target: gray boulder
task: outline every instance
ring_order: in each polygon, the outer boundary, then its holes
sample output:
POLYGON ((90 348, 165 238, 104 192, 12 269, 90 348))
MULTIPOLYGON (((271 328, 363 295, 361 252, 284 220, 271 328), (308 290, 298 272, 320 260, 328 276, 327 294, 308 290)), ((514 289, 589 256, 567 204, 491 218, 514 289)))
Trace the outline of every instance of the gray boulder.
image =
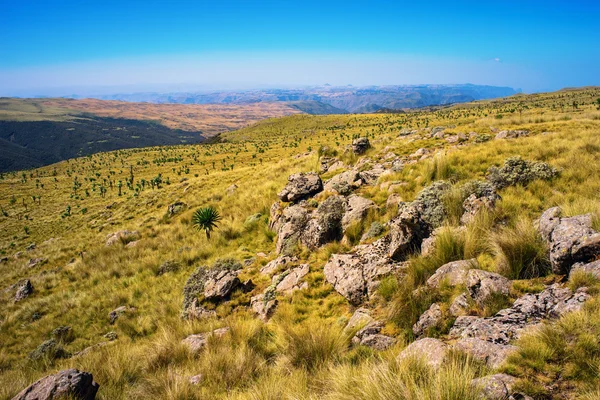
POLYGON ((592 229, 592 216, 589 214, 572 217, 561 217, 561 209, 556 206, 545 211, 539 221, 539 230, 543 238, 548 242, 550 249, 550 260, 553 272, 559 274, 568 274, 572 265, 576 263, 587 263, 595 260, 600 254, 600 234, 592 229))
POLYGON ((205 348, 211 339, 217 339, 222 337, 229 332, 230 329, 228 327, 224 327, 208 332, 197 334, 191 335, 182 340, 182 343, 188 347, 192 352, 196 353, 205 348))
POLYGON ((428 286, 438 288, 444 282, 451 286, 456 286, 466 284, 469 270, 477 266, 477 259, 472 259, 470 260, 463 260, 451 262, 443 265, 439 268, 436 271, 426 282, 428 286))
POLYGON ((439 325, 443 318, 443 314, 439 304, 435 303, 434 302, 428 310, 421 315, 418 321, 414 324, 412 329, 414 334, 418 337, 424 335, 430 329, 439 325))
POLYGON ((120 243, 127 244, 125 243, 131 242, 138 239, 139 235, 138 231, 133 231, 124 230, 116 232, 107 235, 105 241, 105 246, 111 246, 120 243))
POLYGON ((376 204, 372 201, 363 197, 355 195, 352 195, 347 198, 346 209, 341 221, 343 230, 347 229, 350 225, 356 222, 360 221, 366 217, 370 211, 378 209, 377 208, 376 204))
POLYGON ((74 369, 67 369, 45 377, 37 381, 16 395, 12 400, 51 400, 67 398, 75 400, 94 400, 100 386, 93 380, 92 374, 74 369))
POLYGON ((423 219, 421 213, 415 204, 403 204, 399 210, 399 215, 388 223, 390 240, 388 256, 394 260, 403 261, 411 254, 420 250, 423 239, 430 235, 430 227, 423 219))
POLYGON ((272 280, 273 284, 275 284, 275 290, 280 293, 287 294, 291 294, 293 291, 309 287, 306 282, 302 283, 303 278, 309 273, 310 269, 309 264, 303 264, 295 268, 288 270, 281 274, 274 276, 272 280))
POLYGON ((270 275, 272 274, 282 267, 288 264, 297 262, 298 258, 294 256, 280 256, 275 259, 271 261, 261 268, 260 272, 266 275, 270 275))
POLYGON ((312 172, 308 173, 298 173, 289 176, 287 185, 285 187, 278 195, 281 201, 286 202, 295 202, 312 196, 323 190, 323 185, 321 179, 318 174, 312 172))
POLYGON ((467 224, 472 221, 479 212, 483 210, 494 210, 496 203, 501 197, 494 193, 493 195, 479 197, 475 194, 471 194, 464 200, 463 205, 464 212, 459 221, 463 224, 467 224))
POLYGON ((326 182, 324 186, 325 191, 335 192, 343 195, 347 195, 364 184, 363 180, 358 172, 353 170, 343 172, 333 177, 326 182))
POLYGON ((235 289, 239 286, 240 282, 236 271, 225 270, 212 270, 208 271, 206 281, 204 285, 204 296, 206 299, 221 298, 225 298, 235 289))
POLYGON ((352 151, 356 154, 358 155, 363 154, 371 147, 368 138, 364 137, 360 138, 358 138, 353 140, 352 145, 352 151))
POLYGON ((472 269, 468 271, 466 283, 467 289, 471 297, 478 305, 482 306, 486 300, 493 296, 494 294, 509 295, 512 285, 510 280, 498 274, 478 269, 472 269))
POLYGON ((600 260, 592 262, 584 264, 585 263, 578 263, 573 265, 570 271, 570 277, 575 273, 579 271, 580 272, 586 273, 591 275, 600 280, 600 260))
POLYGON ((469 309, 469 301, 468 297, 466 293, 462 293, 455 298, 449 308, 449 314, 455 317, 466 315, 469 309))
POLYGON ((315 249, 327 243, 342 239, 343 235, 342 219, 346 210, 346 206, 344 198, 340 196, 331 196, 319 205, 304 229, 300 233, 300 241, 311 249, 315 249))
POLYGON ((23 300, 28 297, 33 293, 34 289, 29 279, 27 279, 22 281, 17 284, 17 289, 14 297, 14 301, 15 303, 20 301, 23 300))
POLYGON ((517 379, 515 377, 505 374, 496 374, 494 375, 487 376, 480 378, 474 379, 471 383, 473 387, 477 388, 482 391, 484 400, 507 400, 512 392, 512 388, 517 379))
POLYGON ((260 319, 266 322, 271 318, 276 308, 278 303, 277 299, 271 297, 264 294, 260 294, 251 298, 251 307, 254 312, 258 315, 260 319))
POLYGON ((557 318, 567 312, 579 310, 590 296, 587 293, 587 288, 580 288, 574 293, 569 289, 558 284, 553 284, 538 294, 528 294, 516 300, 510 308, 500 310, 496 315, 486 318, 471 316, 461 316, 457 318, 453 327, 450 332, 450 337, 477 338, 499 344, 507 344, 512 340, 518 338, 523 329, 546 319, 557 318))
POLYGON ((344 332, 350 332, 364 327, 370 323, 374 321, 369 310, 365 308, 361 307, 361 308, 356 309, 352 316, 349 320, 347 324, 344 329, 344 332))
POLYGON ((276 250, 277 254, 288 254, 292 252, 300 241, 300 237, 304 232, 306 226, 311 216, 305 208, 299 205, 293 205, 284 209, 278 223, 276 250))
POLYGON ((462 351, 468 354, 474 358, 486 363, 489 368, 495 369, 501 366, 508 357, 509 355, 519 349, 515 346, 494 343, 477 338, 463 338, 454 343, 454 349, 462 351))
POLYGON ((440 367, 444 361, 449 351, 449 346, 440 340, 432 338, 424 338, 415 341, 406 347, 397 357, 397 361, 401 362, 407 359, 420 359, 430 366, 436 369, 440 367))
POLYGON ((168 217, 172 217, 178 214, 184 210, 187 206, 184 202, 178 201, 174 203, 169 205, 168 208, 167 213, 168 217))

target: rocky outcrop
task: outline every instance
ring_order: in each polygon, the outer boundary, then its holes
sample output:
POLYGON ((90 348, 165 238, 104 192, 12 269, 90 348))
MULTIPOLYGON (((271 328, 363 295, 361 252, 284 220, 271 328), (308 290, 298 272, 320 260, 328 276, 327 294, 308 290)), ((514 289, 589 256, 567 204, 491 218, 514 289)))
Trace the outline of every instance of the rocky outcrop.
POLYGON ((385 350, 392 346, 396 343, 396 339, 386 335, 381 334, 383 327, 383 323, 372 321, 358 331, 352 339, 352 345, 361 345, 373 348, 373 349, 381 351, 385 350))
POLYGON ((451 262, 443 265, 439 268, 436 271, 426 282, 428 286, 438 288, 444 282, 449 285, 452 286, 462 285, 466 283, 469 270, 476 267, 477 263, 476 259, 469 260, 464 260, 451 262))
POLYGON ((556 318, 567 312, 579 310, 589 297, 586 288, 580 288, 574 293, 569 289, 555 284, 536 294, 528 294, 515 301, 512 307, 499 311, 496 315, 486 318, 471 316, 459 316, 450 332, 451 337, 477 338, 487 341, 500 344, 507 344, 512 340, 518 337, 523 329, 544 319, 556 318))
POLYGON ((311 215, 306 208, 299 205, 293 205, 284 209, 277 223, 279 228, 277 231, 277 237, 276 250, 277 254, 287 254, 292 252, 300 241, 301 236, 304 232, 311 215))
POLYGON ((592 229, 592 215, 588 214, 571 217, 561 217, 561 209, 556 206, 545 211, 539 221, 539 230, 542 236, 548 243, 550 250, 550 260, 553 272, 559 274, 568 274, 572 265, 576 263, 586 263, 595 260, 600 254, 600 234, 592 229))
POLYGON ((486 300, 497 294, 508 296, 512 285, 510 280, 498 274, 478 269, 472 269, 468 271, 466 282, 467 289, 471 297, 479 306, 483 306, 486 300))
POLYGON ((417 337, 422 336, 427 333, 428 330, 435 327, 439 325, 443 318, 443 314, 440 305, 434 302, 428 310, 421 315, 418 321, 414 324, 412 328, 413 332, 417 337))
POLYGON ((388 256, 394 260, 403 261, 411 254, 420 250, 423 239, 430 235, 430 226, 424 221, 421 213, 417 205, 413 204, 404 204, 399 209, 399 215, 388 223, 390 244, 389 242, 388 256))
POLYGON ((377 208, 376 204, 372 201, 363 197, 355 195, 350 195, 347 199, 345 210, 341 221, 343 230, 348 228, 352 224, 360 221, 366 217, 370 211, 378 209, 377 208))
POLYGON ((260 272, 266 275, 270 275, 272 274, 282 267, 288 264, 297 262, 298 258, 294 256, 280 256, 275 259, 271 261, 261 268, 260 272))
POLYGON ((449 314, 455 317, 466 315, 469 309, 469 299, 466 293, 463 293, 457 296, 456 296, 449 308, 449 314))
POLYGON ((387 247, 386 238, 382 238, 372 244, 356 246, 356 252, 351 254, 333 254, 324 268, 325 277, 328 282, 333 285, 334 289, 348 300, 351 304, 358 305, 375 291, 381 278, 393 272, 397 271, 404 266, 400 263, 395 263, 387 257, 387 247))
POLYGON ((453 347, 454 349, 459 350, 468 354, 475 359, 479 360, 487 364, 488 368, 495 369, 501 366, 508 357, 511 354, 518 349, 516 346, 500 344, 494 343, 477 338, 462 338, 455 343, 453 347))
POLYGON ((352 150, 355 154, 359 155, 363 154, 371 147, 368 138, 364 137, 360 138, 358 138, 353 140, 352 145, 352 150))
POLYGON ((345 199, 340 196, 331 196, 321 203, 308 221, 306 226, 300 234, 300 241, 308 247, 314 249, 332 241, 341 240, 343 235, 342 219, 346 209, 345 199))
POLYGON ((289 176, 287 185, 285 187, 278 195, 281 201, 286 202, 295 202, 312 196, 323 190, 323 185, 321 179, 318 174, 312 172, 310 173, 298 173, 289 176))
POLYGON ((324 186, 324 190, 327 191, 338 193, 343 195, 347 195, 364 184, 365 183, 360 175, 357 171, 352 170, 343 172, 333 177, 327 181, 324 186))
POLYGON ((478 196, 475 194, 470 195, 464 200, 463 205, 464 212, 459 221, 463 224, 467 224, 471 222, 480 211, 485 210, 493 210, 495 206, 497 201, 500 200, 500 196, 498 196, 495 192, 488 195, 478 196))
POLYGON ((264 294, 260 294, 251 298, 251 307, 254 312, 258 315, 260 319, 266 322, 271 318, 277 306, 278 302, 274 297, 264 294))
POLYGON ((585 264, 581 263, 574 264, 571 268, 569 277, 571 277, 574 273, 581 272, 592 275, 597 279, 600 279, 600 260, 585 264))
POLYGON ((230 293, 240 285, 240 281, 237 275, 237 271, 233 271, 225 269, 219 270, 214 270, 214 269, 207 272, 207 277, 204 286, 204 297, 207 299, 221 299, 230 295, 230 293))
POLYGON ((17 289, 14 297, 14 301, 15 303, 20 301, 23 300, 28 297, 33 293, 34 289, 29 279, 27 279, 22 281, 17 284, 17 289))
POLYGON ((471 383, 473 387, 477 388, 482 391, 483 397, 486 400, 508 400, 512 392, 512 388, 517 379, 515 377, 505 374, 497 374, 488 376, 480 378, 474 379, 471 383))
POLYGON ((200 351, 205 348, 211 339, 217 339, 222 337, 229 332, 229 327, 224 327, 212 331, 199 334, 190 335, 181 342, 188 347, 194 354, 200 351))
POLYGON ((273 284, 275 284, 275 291, 284 294, 290 294, 296 290, 307 288, 308 286, 307 282, 302 283, 303 278, 309 273, 310 269, 308 264, 303 264, 295 268, 288 270, 281 274, 274 276, 272 280, 273 284))
POLYGON ((16 395, 12 400, 55 400, 65 398, 76 400, 94 400, 100 386, 93 380, 92 374, 74 369, 67 369, 45 377, 37 381, 16 395))
POLYGON ((440 340, 432 338, 424 338, 415 341, 409 345, 398 355, 397 360, 399 362, 408 359, 420 359, 433 368, 438 368, 441 366, 445 359, 449 350, 449 346, 440 340))

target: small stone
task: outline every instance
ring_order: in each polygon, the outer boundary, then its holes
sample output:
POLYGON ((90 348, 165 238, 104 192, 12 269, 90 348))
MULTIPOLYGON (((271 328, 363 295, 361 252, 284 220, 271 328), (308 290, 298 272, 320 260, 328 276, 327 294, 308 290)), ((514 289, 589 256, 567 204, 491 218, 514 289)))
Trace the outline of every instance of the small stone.
POLYGON ((29 279, 24 280, 18 283, 16 294, 15 292, 14 302, 18 302, 28 297, 33 293, 34 289, 29 279))
POLYGON ((443 316, 441 308, 438 303, 434 303, 426 312, 421 315, 418 321, 414 324, 412 329, 414 334, 418 337, 424 335, 430 329, 435 327, 440 324, 443 319, 443 316))
POLYGON ((199 334, 190 335, 181 342, 186 345, 193 353, 198 352, 207 346, 210 338, 220 338, 229 332, 229 327, 224 327, 212 331, 199 334))

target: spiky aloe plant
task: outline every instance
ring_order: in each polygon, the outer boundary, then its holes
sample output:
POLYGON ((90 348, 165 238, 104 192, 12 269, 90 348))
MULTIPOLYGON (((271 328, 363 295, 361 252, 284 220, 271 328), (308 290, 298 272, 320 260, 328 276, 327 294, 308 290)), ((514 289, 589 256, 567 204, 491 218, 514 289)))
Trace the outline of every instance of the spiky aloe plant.
POLYGON ((198 230, 202 230, 205 232, 207 239, 210 239, 210 232, 216 227, 218 222, 221 220, 221 216, 215 208, 208 206, 210 207, 201 208, 194 212, 192 219, 192 223, 198 230))

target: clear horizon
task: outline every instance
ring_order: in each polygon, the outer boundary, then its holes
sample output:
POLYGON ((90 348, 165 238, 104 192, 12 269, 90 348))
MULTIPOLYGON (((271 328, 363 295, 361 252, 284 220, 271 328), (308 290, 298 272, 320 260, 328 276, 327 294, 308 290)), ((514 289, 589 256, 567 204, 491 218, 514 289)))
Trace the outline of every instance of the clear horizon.
POLYGON ((430 84, 471 84, 513 87, 527 93, 581 86, 600 85, 600 53, 596 49, 600 39, 600 3, 588 1, 505 1, 500 4, 484 4, 472 1, 445 2, 433 1, 426 7, 404 2, 329 1, 325 4, 314 1, 222 1, 218 2, 110 1, 99 3, 33 1, 11 2, 4 0, 0 31, 0 96, 15 96, 92 94, 96 91, 123 93, 119 88, 136 88, 130 92, 156 91, 157 87, 176 87, 178 92, 200 87, 216 90, 331 85, 368 86, 430 84))

